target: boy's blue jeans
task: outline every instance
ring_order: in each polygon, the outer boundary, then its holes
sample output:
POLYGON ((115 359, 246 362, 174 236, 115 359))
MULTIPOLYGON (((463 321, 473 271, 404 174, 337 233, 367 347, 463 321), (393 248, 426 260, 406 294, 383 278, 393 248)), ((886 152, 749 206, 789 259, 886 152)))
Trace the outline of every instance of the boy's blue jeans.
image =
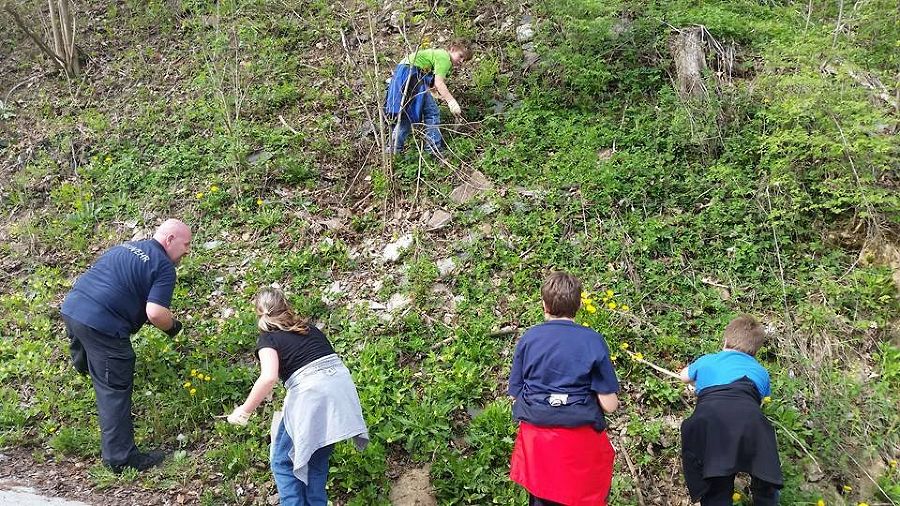
MULTIPOLYGON (((423 119, 426 129, 426 149, 432 153, 439 153, 442 149, 442 137, 439 129, 440 119, 440 111, 437 103, 430 93, 425 94, 423 108, 423 119)), ((407 116, 401 113, 399 116, 399 121, 395 127, 392 134, 393 153, 399 153, 403 148, 408 137, 412 130, 412 125, 407 116)))
POLYGON ((293 474, 293 463, 289 456, 293 443, 286 431, 283 420, 278 428, 272 460, 271 467, 279 496, 280 506, 327 506, 326 484, 329 468, 329 460, 334 448, 333 444, 319 449, 313 453, 308 464, 308 476, 306 485, 293 474))

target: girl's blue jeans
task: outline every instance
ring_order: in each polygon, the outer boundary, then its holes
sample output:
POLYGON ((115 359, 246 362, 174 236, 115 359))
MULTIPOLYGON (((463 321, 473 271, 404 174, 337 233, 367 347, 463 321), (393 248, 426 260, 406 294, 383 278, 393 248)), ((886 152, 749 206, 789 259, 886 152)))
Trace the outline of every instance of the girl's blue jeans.
POLYGON ((334 448, 333 444, 319 449, 313 453, 308 464, 308 476, 306 485, 293 474, 293 463, 289 456, 293 443, 286 431, 282 420, 277 433, 271 466, 279 496, 280 504, 284 506, 327 506, 326 484, 329 468, 329 460, 334 448))
MULTIPOLYGON (((436 101, 429 92, 424 96, 423 115, 423 119, 426 129, 426 147, 427 151, 434 153, 440 152, 442 148, 442 136, 439 129, 440 121, 440 110, 436 101)), ((399 116, 399 120, 393 132, 393 152, 398 153, 402 150, 408 137, 412 131, 412 124, 406 115, 402 113, 399 116)))

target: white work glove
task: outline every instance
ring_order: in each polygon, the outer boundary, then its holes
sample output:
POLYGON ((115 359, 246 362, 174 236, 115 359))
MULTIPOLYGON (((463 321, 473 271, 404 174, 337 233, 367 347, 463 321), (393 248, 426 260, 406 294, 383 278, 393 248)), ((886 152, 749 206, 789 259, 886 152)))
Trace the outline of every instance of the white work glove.
POLYGON ((241 426, 246 426, 251 415, 252 414, 245 411, 239 407, 236 407, 231 414, 228 415, 227 418, 228 423, 241 426))
POLYGON ((448 107, 451 113, 455 116, 460 116, 461 114, 461 108, 459 104, 455 99, 451 99, 451 100, 447 102, 448 107))

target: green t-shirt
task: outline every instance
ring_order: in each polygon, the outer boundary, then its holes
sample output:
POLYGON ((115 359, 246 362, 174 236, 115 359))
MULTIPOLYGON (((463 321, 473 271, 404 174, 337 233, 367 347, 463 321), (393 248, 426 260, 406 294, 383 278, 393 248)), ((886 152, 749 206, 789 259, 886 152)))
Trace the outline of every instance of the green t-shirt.
POLYGON ((433 48, 431 49, 421 49, 416 52, 409 55, 400 62, 403 64, 410 64, 427 72, 432 72, 437 76, 446 78, 450 72, 452 66, 452 62, 448 51, 444 49, 433 48))

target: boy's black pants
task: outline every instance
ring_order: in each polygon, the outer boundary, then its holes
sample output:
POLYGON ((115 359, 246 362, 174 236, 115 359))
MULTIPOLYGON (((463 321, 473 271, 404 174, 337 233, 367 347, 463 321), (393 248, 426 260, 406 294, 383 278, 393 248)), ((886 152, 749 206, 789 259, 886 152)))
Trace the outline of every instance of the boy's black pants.
POLYGON ((133 422, 131 412, 135 355, 130 340, 107 335, 64 316, 67 333, 72 343, 73 353, 79 344, 87 361, 87 369, 94 387, 101 431, 101 455, 105 464, 112 466, 124 465, 131 456, 138 453, 134 440, 133 422))
MULTIPOLYGON (((733 503, 732 498, 734 491, 734 487, 735 475, 725 477, 707 478, 706 481, 709 485, 708 491, 701 499, 701 506, 732 506, 733 503)), ((768 482, 752 477, 751 480, 751 493, 754 506, 778 506, 779 490, 777 486, 768 482)))

